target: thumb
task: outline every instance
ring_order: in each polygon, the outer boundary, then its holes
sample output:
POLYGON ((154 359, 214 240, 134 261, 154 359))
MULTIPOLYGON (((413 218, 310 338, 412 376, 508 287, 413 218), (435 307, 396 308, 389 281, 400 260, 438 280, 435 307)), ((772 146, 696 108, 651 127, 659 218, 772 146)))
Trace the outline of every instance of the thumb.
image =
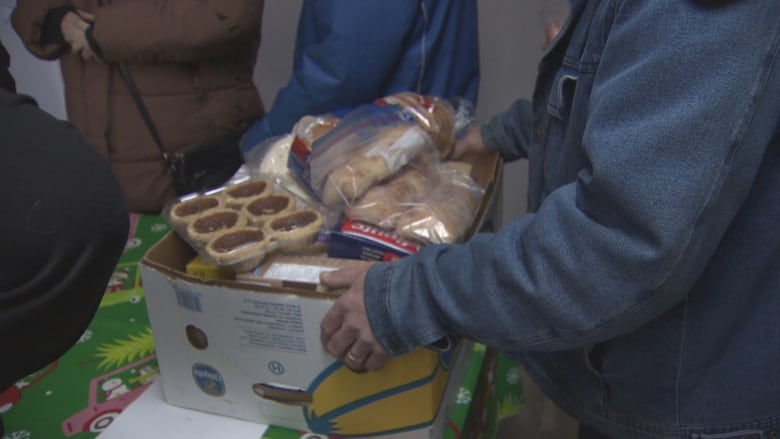
POLYGON ((77 14, 84 20, 90 22, 94 22, 95 18, 94 14, 81 10, 76 10, 77 14))
POLYGON ((350 267, 328 272, 324 272, 320 274, 320 281, 325 285, 331 288, 346 288, 352 285, 358 275, 365 268, 361 267, 350 267))

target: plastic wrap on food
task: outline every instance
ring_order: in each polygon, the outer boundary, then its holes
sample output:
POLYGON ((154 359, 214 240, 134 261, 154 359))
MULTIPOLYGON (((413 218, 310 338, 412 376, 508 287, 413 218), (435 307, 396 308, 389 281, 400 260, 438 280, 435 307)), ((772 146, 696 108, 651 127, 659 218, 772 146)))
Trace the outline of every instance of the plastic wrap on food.
POLYGON ((163 210, 163 216, 167 218, 177 233, 196 250, 201 258, 207 263, 238 272, 250 270, 262 262, 266 255, 278 252, 301 252, 316 241, 321 230, 326 228, 325 217, 319 206, 298 197, 279 184, 279 179, 273 176, 266 175, 234 182, 206 192, 190 194, 169 202, 163 210))
POLYGON ((308 164, 310 185, 325 205, 332 207, 340 207, 352 202, 372 186, 397 172, 421 153, 436 149, 428 134, 421 128, 410 114, 397 105, 369 104, 357 108, 343 118, 337 126, 314 143, 308 164))
POLYGON ((382 101, 389 104, 398 105, 414 117, 419 126, 428 134, 440 152, 442 159, 448 158, 454 147, 456 135, 456 112, 452 105, 447 101, 436 96, 422 95, 410 92, 403 92, 384 97, 382 101))
POLYGON ((463 162, 444 162, 441 167, 438 183, 427 196, 395 218, 396 232, 402 237, 428 244, 455 243, 462 239, 471 224, 484 192, 482 188, 470 177, 471 166, 463 162))
POLYGON ((341 204, 351 204, 357 198, 373 186, 396 173, 405 165, 431 145, 429 139, 418 126, 403 126, 383 129, 363 148, 354 152, 351 158, 342 166, 333 170, 328 175, 322 189, 322 201, 329 206, 341 204))
POLYGON ((246 163, 241 168, 243 179, 252 178, 258 178, 262 176, 273 176, 278 179, 278 183, 297 196, 309 202, 315 202, 311 193, 294 173, 292 173, 288 165, 291 148, 295 136, 291 134, 275 137, 264 142, 251 150, 244 157, 246 163))
POLYGON ((357 200, 348 206, 346 213, 347 219, 369 223, 385 229, 393 229, 395 225, 395 219, 406 210, 428 194, 431 190, 434 183, 433 179, 435 176, 424 168, 408 165, 385 183, 373 187, 357 200))
POLYGON ((309 115, 302 117, 293 127, 291 131, 293 136, 306 144, 308 149, 311 150, 314 143, 338 125, 340 118, 330 114, 315 116, 309 115))

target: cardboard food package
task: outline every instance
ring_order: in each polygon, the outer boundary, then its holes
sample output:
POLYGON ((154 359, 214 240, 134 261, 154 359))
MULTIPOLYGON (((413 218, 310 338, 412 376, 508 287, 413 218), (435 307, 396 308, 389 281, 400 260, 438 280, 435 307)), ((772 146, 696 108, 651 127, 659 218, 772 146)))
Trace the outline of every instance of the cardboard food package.
MULTIPOLYGON (((294 282, 273 282, 263 285, 227 279, 206 280, 187 273, 187 265, 196 255, 195 250, 175 232, 171 232, 150 249, 141 263, 147 305, 161 374, 160 378, 166 403, 236 418, 322 434, 350 437, 395 438, 407 439, 441 437, 446 426, 448 401, 454 400, 466 369, 471 342, 464 340, 447 350, 424 348, 391 360, 381 371, 357 374, 326 352, 320 344, 320 321, 340 292, 294 282)), ((502 168, 497 157, 483 158, 476 170, 488 184, 481 206, 474 214, 474 221, 469 236, 479 230, 492 199, 493 188, 502 168)), ((352 263, 366 263, 362 261, 339 261, 337 267, 352 263)), ((284 262, 295 263, 295 256, 286 256, 284 262)), ((309 261, 311 256, 299 256, 309 261)))

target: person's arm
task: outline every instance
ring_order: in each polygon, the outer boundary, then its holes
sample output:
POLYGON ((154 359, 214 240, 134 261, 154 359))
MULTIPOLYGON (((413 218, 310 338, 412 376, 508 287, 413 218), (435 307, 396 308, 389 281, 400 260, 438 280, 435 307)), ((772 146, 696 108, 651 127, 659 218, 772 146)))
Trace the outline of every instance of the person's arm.
POLYGON ((54 0, 49 2, 29 1, 19 1, 13 11, 11 18, 12 26, 30 53, 39 58, 50 60, 58 58, 68 52, 70 48, 58 32, 59 22, 67 11, 72 9, 67 0, 54 0))
POLYGON ((521 158, 527 158, 532 130, 532 116, 531 103, 524 99, 516 101, 509 109, 495 116, 481 127, 482 138, 488 149, 498 151, 505 160, 509 161, 521 158))
POLYGON ((136 2, 109 2, 90 11, 94 16, 94 23, 90 32, 90 45, 96 48, 106 62, 185 62, 205 59, 224 54, 237 49, 259 35, 264 4, 262 0, 163 0, 136 2))
POLYGON ((304 115, 316 115, 369 103, 380 95, 386 80, 393 72, 404 49, 405 39, 419 11, 417 2, 406 1, 400 2, 381 0, 328 0, 313 2, 305 2, 299 19, 295 62, 289 82, 278 92, 271 110, 250 129, 242 145, 244 151, 271 137, 290 132, 293 125, 304 115), (302 41, 317 41, 304 46, 302 41))
POLYGON ((50 363, 70 348, 87 327, 97 309, 108 281, 127 241, 129 215, 118 184, 106 160, 90 147, 77 129, 68 123, 56 119, 37 107, 31 98, 0 90, 0 188, 0 222, 2 233, 0 241, 0 328, 0 345, 6 358, 13 358, 0 368, 0 388, 4 388, 26 375, 50 363))
POLYGON ((776 137, 780 110, 780 40, 776 19, 780 10, 758 11, 767 6, 736 2, 727 7, 697 11, 685 2, 671 3, 625 1, 616 13, 591 95, 588 118, 582 143, 591 165, 581 170, 576 181, 552 191, 536 213, 522 216, 495 234, 480 234, 465 245, 432 246, 392 264, 375 265, 365 277, 365 305, 374 334, 390 355, 397 355, 452 334, 460 334, 510 351, 571 349, 624 334, 652 320, 683 299, 704 268, 750 190, 768 144, 776 137), (685 63, 695 46, 697 62, 685 63))

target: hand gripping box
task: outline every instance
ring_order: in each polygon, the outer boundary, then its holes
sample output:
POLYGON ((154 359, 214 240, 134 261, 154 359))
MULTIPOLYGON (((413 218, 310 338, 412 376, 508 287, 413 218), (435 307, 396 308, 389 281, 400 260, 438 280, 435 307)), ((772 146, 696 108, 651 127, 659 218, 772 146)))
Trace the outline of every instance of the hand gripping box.
POLYGON ((192 248, 175 233, 170 233, 148 252, 142 263, 142 273, 150 321, 153 330, 164 395, 167 402, 173 405, 263 423, 323 434, 356 437, 428 438, 441 436, 447 417, 445 402, 453 400, 462 380, 467 364, 468 343, 464 342, 446 352, 424 348, 392 360, 378 373, 355 374, 321 347, 319 322, 337 294, 313 290, 243 284, 229 280, 204 281, 185 272, 186 265, 194 255, 192 248))

